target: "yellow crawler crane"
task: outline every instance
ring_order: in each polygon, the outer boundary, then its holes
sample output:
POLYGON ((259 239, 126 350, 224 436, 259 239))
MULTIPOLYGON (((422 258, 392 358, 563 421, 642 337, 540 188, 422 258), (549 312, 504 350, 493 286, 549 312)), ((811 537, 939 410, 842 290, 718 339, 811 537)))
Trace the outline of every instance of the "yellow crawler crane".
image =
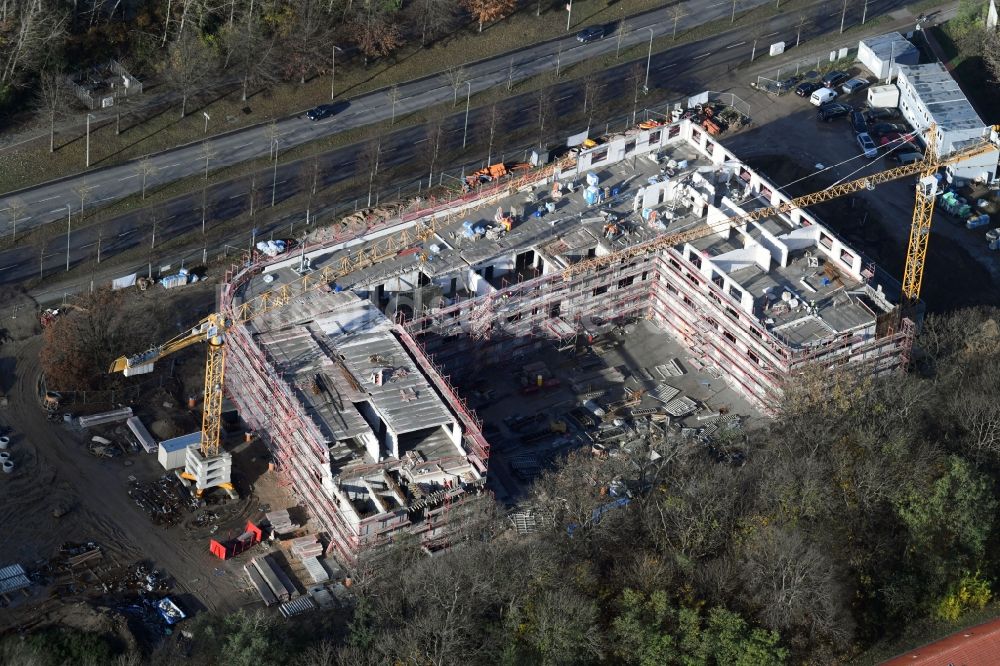
MULTIPOLYGON (((872 174, 816 192, 795 198, 778 206, 757 209, 745 215, 733 216, 717 223, 696 228, 683 232, 664 235, 619 251, 572 264, 563 270, 564 278, 639 256, 706 237, 727 227, 735 228, 752 221, 827 201, 866 189, 871 189, 880 184, 903 177, 920 174, 916 189, 916 198, 902 282, 902 304, 905 309, 914 306, 919 298, 933 215, 936 191, 934 175, 942 167, 957 163, 995 149, 996 145, 990 136, 939 158, 936 154, 937 132, 935 124, 929 127, 926 139, 927 149, 923 160, 872 174)), ((992 134, 1000 133, 1000 125, 990 128, 992 134)))

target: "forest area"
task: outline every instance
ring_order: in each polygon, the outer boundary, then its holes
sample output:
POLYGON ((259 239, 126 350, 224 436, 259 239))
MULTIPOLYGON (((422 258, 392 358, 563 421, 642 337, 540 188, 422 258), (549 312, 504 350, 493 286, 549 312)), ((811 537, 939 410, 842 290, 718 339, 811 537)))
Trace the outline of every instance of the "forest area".
MULTIPOLYGON (((400 541, 360 562, 354 577, 357 603, 351 612, 316 613, 287 622, 254 610, 221 617, 204 614, 189 625, 191 640, 168 640, 149 655, 120 655, 122 663, 309 664, 725 664, 870 663, 872 646, 900 650, 900 637, 918 644, 995 613, 991 604, 1000 568, 996 489, 1000 480, 1000 324, 997 310, 977 309, 926 318, 911 373, 877 377, 855 373, 806 372, 789 383, 780 413, 764 427, 706 445, 680 439, 604 461, 585 454, 572 455, 537 482, 529 503, 539 527, 527 535, 514 530, 499 507, 488 503, 469 515, 447 554, 428 559, 416 544, 400 541), (614 497, 630 499, 604 511, 614 497)), ((112 648, 65 637, 57 641, 0 641, 0 657, 24 663, 63 663, 45 651, 58 644, 62 654, 115 656, 112 648)))
POLYGON ((57 113, 65 108, 68 98, 64 76, 115 59, 140 79, 158 75, 185 102, 192 93, 221 78, 240 82, 245 100, 249 91, 283 81, 302 82, 333 67, 331 45, 335 43, 366 61, 390 55, 407 42, 427 46, 467 24, 482 27, 517 10, 517 0, 251 0, 0 0, 0 116, 28 108, 57 113))

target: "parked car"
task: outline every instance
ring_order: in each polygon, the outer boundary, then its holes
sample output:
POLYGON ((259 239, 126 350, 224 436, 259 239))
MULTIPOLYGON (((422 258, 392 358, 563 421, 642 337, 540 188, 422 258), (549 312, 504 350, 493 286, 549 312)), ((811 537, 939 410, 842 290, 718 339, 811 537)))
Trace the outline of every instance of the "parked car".
POLYGON ((818 119, 826 122, 830 122, 837 118, 845 117, 852 112, 852 108, 848 105, 836 102, 832 102, 821 106, 817 115, 818 119))
POLYGON ((909 128, 902 124, 886 123, 876 123, 870 127, 870 133, 874 136, 883 136, 892 133, 904 133, 909 131, 909 128))
POLYGON ((857 143, 867 158, 872 159, 878 156, 877 148, 874 142, 868 133, 861 133, 857 135, 857 143))
POLYGON ((919 152, 913 152, 909 151, 905 152, 900 152, 902 149, 891 152, 888 156, 890 160, 898 164, 903 165, 909 164, 923 159, 923 154, 919 152))
POLYGON ((810 97, 812 93, 823 86, 819 82, 811 81, 807 81, 799 84, 795 89, 795 95, 806 98, 810 97))
POLYGON ((323 104, 325 105, 320 105, 306 112, 306 117, 310 120, 315 121, 323 119, 333 115, 336 111, 336 106, 329 104, 323 104))
POLYGON ((875 108, 871 108, 865 112, 870 123, 895 120, 901 117, 901 115, 898 109, 889 107, 879 107, 875 108))
POLYGON ((829 88, 822 87, 814 91, 810 97, 810 102, 814 105, 818 107, 831 102, 837 98, 837 92, 829 88))
POLYGON ((851 94, 868 86, 869 82, 863 78, 857 77, 849 80, 843 84, 841 88, 844 94, 851 94))
POLYGON ((592 26, 580 31, 577 35, 577 40, 581 43, 588 43, 602 39, 605 35, 605 28, 602 26, 592 26))
POLYGON ((850 116, 853 129, 857 133, 863 133, 868 131, 867 122, 864 115, 861 111, 853 111, 850 116))
POLYGON ((846 72, 834 70, 825 75, 822 80, 823 85, 828 88, 833 88, 841 84, 849 79, 850 75, 846 72))
POLYGON ((889 133, 881 135, 878 139, 878 145, 884 148, 896 148, 901 150, 903 144, 911 144, 915 137, 911 134, 889 133))

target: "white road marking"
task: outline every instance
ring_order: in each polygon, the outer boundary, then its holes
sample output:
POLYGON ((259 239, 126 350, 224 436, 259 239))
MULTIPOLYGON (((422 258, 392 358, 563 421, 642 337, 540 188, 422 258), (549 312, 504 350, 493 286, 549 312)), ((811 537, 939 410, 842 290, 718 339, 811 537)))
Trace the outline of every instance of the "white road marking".
POLYGON ((49 197, 45 199, 39 200, 40 201, 34 203, 41 203, 52 200, 60 198, 61 195, 54 195, 56 196, 49 197))
POLYGON ((777 30, 776 32, 770 33, 766 35, 763 35, 762 38, 765 38, 777 35, 780 33, 777 30))
POLYGON ((414 144, 422 143, 428 141, 427 137, 416 141, 414 141, 414 144))
POLYGON ((80 249, 85 249, 85 248, 93 246, 97 244, 97 241, 96 241, 80 246, 80 249))
POLYGON ((171 168, 175 167, 180 166, 181 163, 176 163, 174 164, 166 165, 162 167, 160 167, 165 169, 167 168, 171 168))
POLYGON ((65 209, 65 207, 61 207, 63 208, 56 209, 48 212, 51 214, 52 214, 64 211, 65 209))
POLYGON ((133 178, 139 177, 140 174, 137 173, 123 178, 119 179, 119 183, 133 178))
POLYGON ((746 41, 741 41, 743 42, 736 43, 726 47, 726 49, 730 49, 733 48, 743 45, 747 43, 746 41))
POLYGON ((248 143, 241 144, 232 148, 235 150, 237 150, 247 146, 251 145, 252 142, 248 142, 248 143))
POLYGON ((574 97, 573 93, 559 98, 555 101, 559 102, 569 98, 574 97))
POLYGON ((657 68, 657 72, 658 71, 670 68, 676 66, 676 63, 671 63, 657 68))
POLYGON ((17 266, 21 264, 13 264, 0 268, 0 271, 8 270, 17 266))
POLYGON ((233 199, 240 197, 245 196, 246 196, 247 193, 241 193, 239 194, 234 195, 228 198, 233 199))
POLYGON ((118 237, 123 237, 136 231, 135 229, 130 229, 118 234, 118 237))
POLYGON ((695 56, 691 59, 699 59, 710 56, 712 52, 707 52, 698 56, 695 56))

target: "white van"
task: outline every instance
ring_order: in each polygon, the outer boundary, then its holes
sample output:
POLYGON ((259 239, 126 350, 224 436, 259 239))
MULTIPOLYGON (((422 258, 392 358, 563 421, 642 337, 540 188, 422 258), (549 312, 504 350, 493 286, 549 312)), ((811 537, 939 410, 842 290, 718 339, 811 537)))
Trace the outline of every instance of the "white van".
POLYGON ((833 89, 822 87, 813 92, 810 98, 810 102, 814 105, 818 107, 826 103, 833 101, 837 97, 837 93, 833 89))

